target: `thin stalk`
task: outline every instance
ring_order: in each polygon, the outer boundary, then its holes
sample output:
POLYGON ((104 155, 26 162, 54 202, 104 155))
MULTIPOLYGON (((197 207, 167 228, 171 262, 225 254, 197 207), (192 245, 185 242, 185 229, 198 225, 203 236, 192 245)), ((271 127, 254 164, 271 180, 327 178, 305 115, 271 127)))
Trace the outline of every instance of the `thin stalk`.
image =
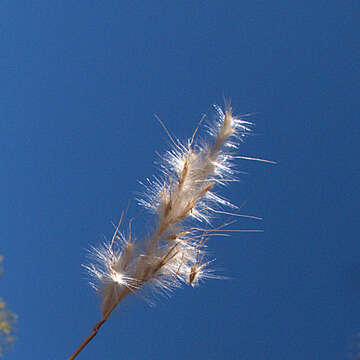
POLYGON ((106 320, 106 319, 102 318, 98 323, 97 322, 93 328, 92 332, 83 342, 77 349, 69 358, 69 360, 72 360, 76 358, 77 356, 85 347, 95 336, 100 328, 106 320))
POLYGON ((123 300, 131 291, 128 289, 124 289, 124 291, 119 296, 117 300, 112 306, 107 313, 105 313, 100 321, 95 324, 90 335, 86 338, 76 350, 69 358, 68 360, 72 360, 76 358, 77 356, 87 345, 96 335, 101 326, 106 322, 111 314, 117 306, 121 300, 123 300))

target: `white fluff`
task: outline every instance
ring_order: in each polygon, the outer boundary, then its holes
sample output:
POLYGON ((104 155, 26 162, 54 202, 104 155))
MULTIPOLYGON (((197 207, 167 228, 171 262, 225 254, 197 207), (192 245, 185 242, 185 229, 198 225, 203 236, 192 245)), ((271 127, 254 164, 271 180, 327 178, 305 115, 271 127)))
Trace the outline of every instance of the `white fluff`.
POLYGON ((185 145, 173 142, 174 147, 164 155, 161 167, 162 177, 147 182, 144 198, 139 200, 140 204, 154 213, 156 218, 152 235, 140 242, 133 242, 131 230, 126 238, 117 227, 112 242, 91 250, 96 262, 86 267, 96 281, 95 287, 103 298, 103 315, 105 320, 121 300, 129 294, 135 292, 148 285, 162 291, 168 291, 184 282, 194 286, 202 279, 215 277, 208 267, 211 261, 206 261, 204 248, 208 233, 191 225, 190 218, 208 223, 217 206, 233 206, 229 202, 213 192, 214 186, 223 184, 230 180, 235 180, 231 162, 233 158, 231 152, 249 131, 249 123, 233 116, 230 106, 224 112, 220 107, 215 105, 216 121, 208 130, 210 138, 202 144, 193 145, 194 135, 185 145))

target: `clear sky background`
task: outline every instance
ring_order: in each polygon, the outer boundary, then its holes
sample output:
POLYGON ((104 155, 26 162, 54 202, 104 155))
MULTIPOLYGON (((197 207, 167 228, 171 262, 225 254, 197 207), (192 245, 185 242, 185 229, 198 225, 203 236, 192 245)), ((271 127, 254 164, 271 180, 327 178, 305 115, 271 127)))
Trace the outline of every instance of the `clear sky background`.
MULTIPOLYGON (((240 148, 239 154, 277 160, 277 166, 243 161, 237 167, 247 173, 221 193, 238 205, 244 205, 241 212, 263 217, 264 221, 242 220, 235 225, 241 229, 264 229, 264 233, 236 234, 229 238, 213 238, 209 244, 219 274, 228 276, 232 280, 211 280, 194 289, 187 287, 176 290, 171 298, 156 296, 156 307, 151 307, 139 297, 130 298, 120 306, 79 359, 181 359, 272 360, 347 359, 360 331, 360 273, 359 204, 360 200, 359 123, 359 1, 157 1, 9 1, 0 1, 0 253, 4 255, 4 275, 0 280, 0 294, 19 317, 16 344, 5 359, 66 359, 89 333, 92 326, 100 319, 99 300, 87 283, 88 277, 81 265, 87 262, 86 249, 112 236, 113 225, 130 202, 129 217, 140 212, 134 199, 142 188, 138 183, 156 172, 157 152, 163 153, 169 146, 169 140, 152 114, 158 114, 173 134, 183 140, 189 137, 203 113, 209 113, 212 103, 223 103, 224 96, 231 99, 235 114, 252 113, 250 120, 256 124, 254 132, 240 148)), ((145 233, 152 217, 144 212, 135 223, 135 233, 145 233)))

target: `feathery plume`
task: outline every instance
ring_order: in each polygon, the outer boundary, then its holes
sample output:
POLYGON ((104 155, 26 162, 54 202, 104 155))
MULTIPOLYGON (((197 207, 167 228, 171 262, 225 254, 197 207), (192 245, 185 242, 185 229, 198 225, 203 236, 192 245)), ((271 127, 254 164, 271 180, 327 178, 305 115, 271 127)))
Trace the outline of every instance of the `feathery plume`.
POLYGON ((96 281, 91 285, 102 295, 102 320, 94 326, 94 330, 69 360, 74 359, 77 355, 96 334, 99 329, 119 303, 129 294, 136 293, 146 287, 150 287, 167 292, 183 283, 195 286, 203 279, 216 277, 209 268, 211 260, 206 260, 206 243, 209 236, 218 229, 203 229, 194 226, 190 219, 209 224, 212 216, 220 211, 223 206, 234 207, 230 202, 213 192, 214 187, 235 180, 231 162, 236 157, 232 152, 249 131, 250 123, 234 116, 231 107, 227 107, 225 112, 215 104, 216 122, 208 127, 209 141, 196 145, 194 140, 197 129, 186 144, 174 141, 171 135, 167 132, 174 146, 165 155, 161 166, 162 176, 148 181, 145 187, 145 197, 138 199, 139 203, 154 214, 155 220, 152 234, 141 241, 135 241, 130 224, 127 235, 120 231, 121 220, 111 241, 91 250, 95 262, 85 267, 96 281))

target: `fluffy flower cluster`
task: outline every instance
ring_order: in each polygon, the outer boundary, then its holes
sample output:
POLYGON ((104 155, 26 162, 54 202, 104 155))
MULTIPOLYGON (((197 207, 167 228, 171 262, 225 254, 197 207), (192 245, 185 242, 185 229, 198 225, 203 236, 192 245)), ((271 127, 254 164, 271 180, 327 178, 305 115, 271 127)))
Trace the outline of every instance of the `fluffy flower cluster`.
POLYGON ((224 113, 220 107, 215 106, 216 120, 214 125, 208 129, 210 141, 198 146, 194 144, 195 132, 185 145, 173 141, 174 148, 166 153, 162 167, 162 180, 148 181, 145 198, 140 200, 141 204, 155 213, 156 217, 153 233, 143 241, 135 241, 131 231, 131 222, 127 236, 120 232, 118 226, 111 242, 99 248, 93 248, 92 252, 95 257, 95 263, 86 267, 96 280, 95 287, 103 297, 103 317, 107 318, 120 301, 131 293, 135 293, 146 284, 162 290, 167 290, 185 283, 195 286, 202 278, 213 277, 212 271, 207 268, 210 262, 205 260, 204 247, 211 229, 207 230, 195 227, 186 220, 191 218, 201 221, 209 222, 209 216, 216 211, 216 204, 231 206, 229 202, 212 192, 214 186, 233 179, 233 172, 231 168, 231 149, 236 146, 235 140, 241 140, 249 131, 249 123, 233 116, 232 110, 229 106, 224 113))

